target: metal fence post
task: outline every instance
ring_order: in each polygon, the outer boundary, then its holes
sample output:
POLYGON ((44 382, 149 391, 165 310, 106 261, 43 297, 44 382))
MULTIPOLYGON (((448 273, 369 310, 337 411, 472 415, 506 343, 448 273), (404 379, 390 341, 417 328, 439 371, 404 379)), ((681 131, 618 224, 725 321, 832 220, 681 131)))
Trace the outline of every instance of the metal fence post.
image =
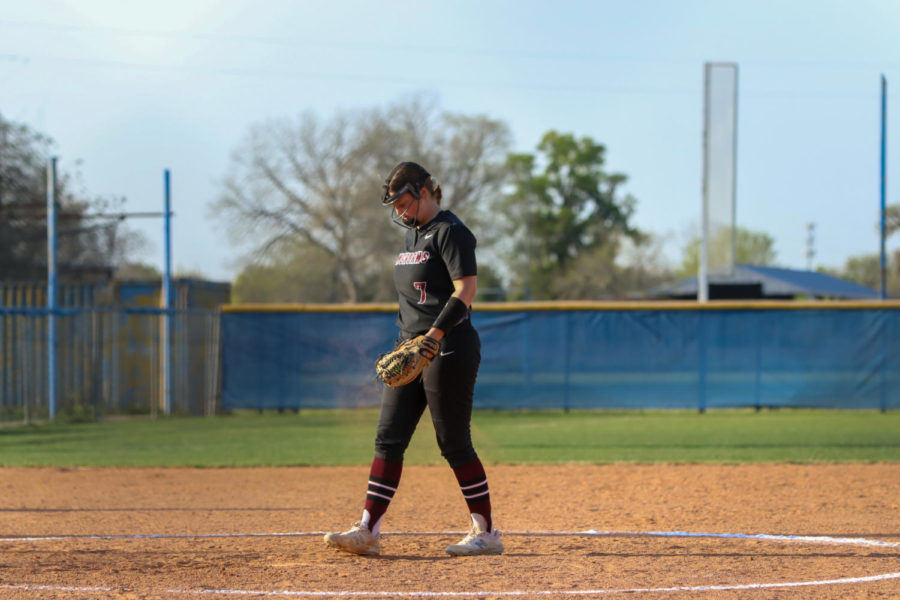
POLYGON ((48 319, 48 346, 47 350, 48 372, 48 394, 49 420, 55 420, 57 405, 57 366, 56 362, 57 330, 56 316, 57 308, 57 241, 56 218, 56 190, 57 178, 56 173, 57 157, 51 157, 48 167, 47 178, 47 237, 48 247, 47 266, 48 272, 47 297, 48 319))

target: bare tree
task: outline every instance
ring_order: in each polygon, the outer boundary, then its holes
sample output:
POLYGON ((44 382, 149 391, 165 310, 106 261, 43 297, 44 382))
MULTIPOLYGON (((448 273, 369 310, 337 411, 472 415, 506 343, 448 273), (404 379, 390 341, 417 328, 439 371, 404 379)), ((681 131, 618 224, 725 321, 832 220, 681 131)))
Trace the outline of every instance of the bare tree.
POLYGON ((327 121, 307 112, 295 121, 277 120, 254 125, 234 153, 221 197, 213 205, 213 210, 226 222, 233 237, 251 245, 248 264, 270 263, 290 245, 322 250, 332 259, 328 261, 342 292, 336 299, 350 302, 391 298, 390 261, 386 258, 401 243, 402 233, 391 226, 387 210, 379 203, 384 175, 400 160, 414 160, 426 166, 441 181, 445 196, 444 207, 474 219, 486 203, 478 201, 498 193, 510 134, 504 124, 487 118, 437 113, 436 104, 427 97, 416 96, 382 109, 337 113, 327 121))

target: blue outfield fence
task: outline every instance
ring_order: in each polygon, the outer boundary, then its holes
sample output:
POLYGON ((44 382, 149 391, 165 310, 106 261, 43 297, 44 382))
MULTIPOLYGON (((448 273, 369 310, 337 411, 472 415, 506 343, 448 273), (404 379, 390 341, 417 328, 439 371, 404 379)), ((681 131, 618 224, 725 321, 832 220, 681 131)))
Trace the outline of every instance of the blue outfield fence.
MULTIPOLYGON (((900 408, 900 302, 716 302, 701 306, 692 302, 661 303, 525 304, 476 305, 472 320, 482 338, 482 362, 476 387, 475 408, 510 409, 628 409, 645 408, 700 409, 743 407, 812 407, 886 410, 900 408)), ((381 385, 374 380, 373 362, 393 345, 396 308, 390 305, 304 306, 227 306, 222 311, 222 409, 289 409, 373 406, 380 402, 381 385)))

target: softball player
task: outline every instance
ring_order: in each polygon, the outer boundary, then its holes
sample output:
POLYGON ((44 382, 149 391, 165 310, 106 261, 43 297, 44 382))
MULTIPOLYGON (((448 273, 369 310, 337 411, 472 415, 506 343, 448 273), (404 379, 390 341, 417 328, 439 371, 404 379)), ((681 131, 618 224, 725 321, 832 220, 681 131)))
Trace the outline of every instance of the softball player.
POLYGON ((362 519, 346 532, 325 534, 326 545, 351 553, 373 555, 380 554, 379 532, 383 516, 399 485, 404 454, 426 405, 430 411, 441 453, 453 470, 471 515, 471 529, 462 541, 446 548, 446 552, 455 556, 503 553, 503 543, 492 522, 489 489, 484 469, 472 445, 470 427, 474 387, 480 360, 480 339, 470 320, 471 304, 476 294, 477 272, 475 254, 476 238, 452 212, 440 209, 441 189, 423 167, 413 162, 403 162, 393 169, 385 181, 382 205, 391 206, 392 221, 408 229, 404 247, 395 260, 394 278, 399 300, 399 341, 425 334, 441 342, 440 351, 420 378, 404 386, 384 389, 375 446, 362 519))

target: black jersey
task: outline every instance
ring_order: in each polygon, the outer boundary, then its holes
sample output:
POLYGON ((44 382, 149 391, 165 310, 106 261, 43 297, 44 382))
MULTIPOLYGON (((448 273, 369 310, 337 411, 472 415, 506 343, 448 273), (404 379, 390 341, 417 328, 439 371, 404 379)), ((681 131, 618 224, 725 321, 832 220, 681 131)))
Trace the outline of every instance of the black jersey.
POLYGON ((431 221, 421 228, 414 228, 407 232, 404 249, 395 260, 394 278, 399 300, 398 327, 405 332, 417 335, 427 332, 454 291, 453 280, 478 275, 475 255, 476 239, 469 229, 450 211, 442 210, 431 221))

